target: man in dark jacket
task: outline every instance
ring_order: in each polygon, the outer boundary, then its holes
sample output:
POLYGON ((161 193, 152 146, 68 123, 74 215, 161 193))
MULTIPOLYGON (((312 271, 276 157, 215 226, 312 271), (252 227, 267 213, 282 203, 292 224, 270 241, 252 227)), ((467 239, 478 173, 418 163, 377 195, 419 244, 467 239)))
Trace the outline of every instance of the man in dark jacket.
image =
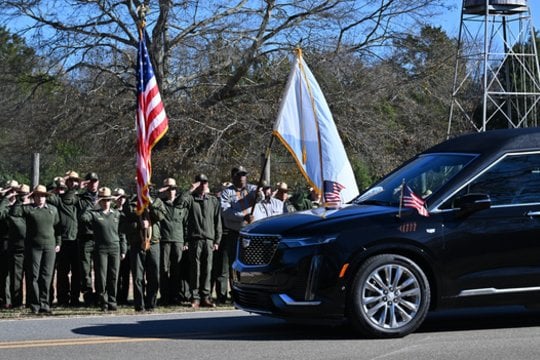
POLYGON ((6 183, 5 188, 0 190, 0 194, 4 196, 3 200, 5 200, 4 205, 3 214, 0 214, 0 306, 4 308, 12 308, 12 302, 10 286, 10 266, 11 255, 9 250, 10 242, 10 220, 7 215, 9 211, 8 205, 12 205, 15 201, 15 196, 19 188, 19 184, 16 180, 11 180, 6 183))
MULTIPOLYGON (((29 186, 23 184, 17 191, 17 196, 13 197, 5 198, 0 201, 0 219, 7 219, 8 223, 9 247, 8 245, 9 261, 9 271, 10 287, 11 303, 12 307, 17 308, 22 307, 23 303, 23 279, 26 271, 26 281, 29 282, 29 276, 25 264, 26 222, 24 218, 8 215, 10 208, 16 204, 21 205, 31 204, 28 196, 30 191, 29 186)), ((28 293, 29 287, 27 283, 27 298, 29 298, 28 293)))
MULTIPOLYGON (((93 292, 92 269, 92 265, 94 261, 94 250, 95 244, 94 237, 94 233, 91 225, 79 222, 78 227, 78 240, 80 254, 81 276, 81 291, 83 294, 85 305, 92 306, 97 303, 97 298, 93 292)), ((81 182, 81 187, 85 187, 87 190, 80 194, 77 211, 80 214, 89 209, 93 209, 97 202, 99 183, 99 178, 96 173, 91 172, 85 175, 85 180, 81 182)))
POLYGON ((60 222, 62 241, 62 246, 60 251, 57 256, 57 295, 58 305, 63 307, 70 306, 80 306, 79 302, 81 279, 80 273, 81 269, 79 255, 80 257, 77 238, 78 226, 78 208, 79 198, 78 193, 79 185, 81 180, 77 172, 71 170, 66 173, 64 179, 66 187, 65 191, 59 194, 54 194, 48 197, 47 201, 58 209, 60 218, 60 222), (71 279, 69 275, 71 272, 71 279))
POLYGON ((126 220, 123 225, 130 247, 130 263, 133 279, 133 287, 134 305, 135 311, 139 312, 144 310, 153 311, 156 305, 157 296, 159 288, 160 237, 160 228, 159 223, 165 215, 165 209, 162 201, 158 198, 152 200, 148 208, 144 210, 141 216, 137 215, 136 210, 136 198, 133 198, 126 210, 126 220))
POLYGON ((164 179, 163 187, 159 189, 166 212, 164 218, 159 222, 161 235, 160 244, 160 292, 161 296, 160 303, 163 305, 179 303, 181 299, 178 298, 180 291, 180 265, 184 248, 184 239, 186 216, 186 209, 179 202, 177 196, 177 188, 175 179, 171 178, 164 179))
POLYGON ((200 174, 195 177, 195 183, 193 183, 189 191, 182 195, 183 204, 188 210, 187 222, 190 266, 190 281, 191 303, 193 308, 204 307, 213 307, 215 306, 211 298, 211 277, 213 253, 218 250, 222 235, 221 212, 220 201, 214 196, 210 194, 207 175, 200 174))

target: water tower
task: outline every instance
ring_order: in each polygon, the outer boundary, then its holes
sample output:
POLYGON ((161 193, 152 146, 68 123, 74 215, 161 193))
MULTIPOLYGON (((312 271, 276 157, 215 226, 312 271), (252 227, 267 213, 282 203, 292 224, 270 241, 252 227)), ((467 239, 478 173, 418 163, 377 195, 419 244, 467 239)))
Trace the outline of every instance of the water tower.
POLYGON ((447 136, 467 130, 484 131, 497 128, 537 127, 537 119, 540 114, 540 72, 531 13, 527 0, 463 0, 452 97, 447 136))

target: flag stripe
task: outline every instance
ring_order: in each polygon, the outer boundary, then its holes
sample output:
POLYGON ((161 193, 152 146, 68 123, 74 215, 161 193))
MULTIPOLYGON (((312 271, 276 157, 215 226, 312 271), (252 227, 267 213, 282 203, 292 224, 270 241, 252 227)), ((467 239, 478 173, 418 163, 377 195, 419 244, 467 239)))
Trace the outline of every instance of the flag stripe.
POLYGON ((166 115, 164 105, 161 99, 157 82, 153 71, 148 52, 146 47, 144 30, 142 34, 139 45, 137 76, 137 113, 136 111, 137 137, 137 213, 140 215, 149 204, 149 186, 151 178, 152 169, 151 162, 151 151, 154 146, 164 135, 168 129, 168 119, 166 115))
POLYGON ((412 208, 417 210, 420 215, 425 216, 430 216, 425 206, 425 201, 413 192, 410 186, 404 185, 402 201, 404 207, 412 208))

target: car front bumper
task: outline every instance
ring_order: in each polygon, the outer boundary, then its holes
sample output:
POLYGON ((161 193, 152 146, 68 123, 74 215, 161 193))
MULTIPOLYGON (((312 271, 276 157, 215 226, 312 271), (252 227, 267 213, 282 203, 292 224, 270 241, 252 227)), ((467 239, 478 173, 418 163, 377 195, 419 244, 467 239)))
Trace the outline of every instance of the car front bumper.
POLYGON ((344 298, 345 288, 338 277, 339 272, 338 267, 325 251, 326 245, 318 245, 290 248, 277 244, 272 256, 266 256, 268 263, 247 265, 242 261, 246 259, 241 249, 242 243, 240 238, 239 245, 239 255, 233 266, 233 300, 236 307, 249 312, 266 315, 286 318, 321 319, 343 319, 345 304, 344 298))

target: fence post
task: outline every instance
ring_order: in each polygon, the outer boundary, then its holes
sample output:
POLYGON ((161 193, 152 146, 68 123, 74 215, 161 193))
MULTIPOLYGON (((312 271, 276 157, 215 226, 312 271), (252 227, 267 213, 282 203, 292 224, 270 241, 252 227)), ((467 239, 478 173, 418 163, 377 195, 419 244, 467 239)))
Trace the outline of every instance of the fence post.
POLYGON ((33 156, 33 160, 32 177, 31 175, 32 181, 32 188, 33 188, 39 184, 40 173, 40 153, 34 153, 33 156))

